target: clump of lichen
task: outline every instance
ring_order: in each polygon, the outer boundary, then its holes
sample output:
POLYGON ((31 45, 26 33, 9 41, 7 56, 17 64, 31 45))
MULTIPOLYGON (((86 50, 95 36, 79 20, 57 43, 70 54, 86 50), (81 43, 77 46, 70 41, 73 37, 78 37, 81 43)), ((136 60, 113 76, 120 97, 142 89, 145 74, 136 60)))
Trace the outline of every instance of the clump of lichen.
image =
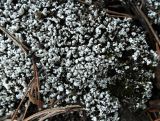
MULTIPOLYGON (((122 102, 128 102, 131 108, 136 109, 144 106, 145 103, 150 96, 152 87, 151 80, 153 77, 153 69, 156 65, 156 54, 150 49, 146 42, 144 31, 133 23, 132 19, 125 19, 114 18, 107 15, 105 10, 99 10, 95 8, 96 7, 89 4, 87 8, 84 4, 70 0, 63 2, 59 5, 58 1, 52 2, 45 0, 32 2, 30 1, 24 0, 23 5, 21 2, 13 9, 6 5, 15 6, 11 3, 5 3, 4 6, 5 11, 1 20, 0 19, 0 24, 11 31, 14 31, 18 38, 19 37, 26 36, 26 41, 32 48, 35 53, 40 59, 40 63, 37 63, 38 67, 41 71, 40 76, 40 92, 45 103, 44 108, 48 108, 48 103, 50 99, 61 100, 62 104, 75 103, 80 103, 84 104, 88 114, 92 120, 103 120, 114 121, 119 119, 118 112, 122 102), (22 6, 27 11, 24 16, 22 10, 19 15, 17 12, 22 6), (35 14, 39 10, 44 16, 38 19, 35 14), (9 8, 9 15, 4 15, 9 8), (13 21, 8 24, 9 18, 13 21), (13 12, 14 14, 10 16, 13 12), (19 30, 20 27, 22 31, 19 30)), ((0 43, 5 54, 0 57, 1 65, 0 79, 3 81, 0 84, 2 86, 0 94, 0 102, 0 108, 1 116, 13 109, 16 100, 22 97, 27 85, 26 78, 31 78, 31 60, 24 58, 24 56, 18 48, 18 52, 10 41, 0 35, 1 39, 0 43)))

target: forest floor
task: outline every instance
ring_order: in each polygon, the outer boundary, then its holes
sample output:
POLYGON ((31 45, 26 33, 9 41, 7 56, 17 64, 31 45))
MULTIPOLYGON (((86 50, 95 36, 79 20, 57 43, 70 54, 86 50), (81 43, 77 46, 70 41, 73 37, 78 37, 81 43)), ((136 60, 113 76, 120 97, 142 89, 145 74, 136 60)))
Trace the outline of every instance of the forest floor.
MULTIPOLYGON (((33 75, 29 76, 25 80, 30 79, 31 81, 27 83, 26 91, 24 95, 17 101, 16 108, 12 116, 5 116, 0 119, 0 121, 11 120, 20 121, 22 120, 27 121, 39 119, 41 121, 47 119, 50 121, 79 121, 100 120, 93 117, 88 116, 87 112, 84 107, 84 103, 82 104, 78 102, 74 103, 77 97, 73 96, 71 101, 70 97, 65 99, 72 103, 65 105, 64 101, 60 102, 66 97, 63 94, 63 86, 59 85, 59 83, 55 83, 58 85, 57 90, 60 91, 57 95, 57 100, 48 100, 48 98, 42 98, 41 89, 40 79, 39 80, 40 75, 39 66, 37 63, 39 63, 39 59, 36 53, 32 52, 32 48, 29 47, 28 42, 27 44, 18 40, 15 36, 11 34, 5 29, 0 24, 0 30, 8 36, 12 41, 18 45, 18 48, 22 49, 27 56, 31 60, 32 72, 33 75), (47 100, 51 108, 44 108, 42 99, 47 100), (21 108, 23 112, 19 113, 19 111, 21 108), (53 107, 57 104, 58 106, 53 107)), ((137 3, 131 0, 123 2, 120 0, 92 0, 87 2, 83 0, 76 0, 81 4, 87 6, 94 5, 97 9, 102 10, 106 9, 106 13, 111 17, 120 19, 129 18, 131 19, 139 26, 144 30, 148 40, 146 40, 149 47, 156 52, 159 57, 160 55, 160 41, 159 37, 160 33, 160 22, 152 22, 157 19, 152 18, 148 15, 148 11, 151 10, 157 13, 158 18, 160 15, 158 9, 154 10, 154 6, 151 6, 147 0, 137 0, 137 3)), ((152 95, 146 103, 146 109, 137 109, 136 111, 132 111, 127 104, 121 101, 121 106, 118 110, 119 116, 120 121, 160 121, 159 115, 160 109, 160 92, 159 94, 160 88, 160 63, 158 63, 157 67, 154 69, 155 77, 153 80, 149 80, 153 83, 152 95)), ((38 19, 44 19, 45 8, 43 13, 36 13, 38 19)), ((14 0, 9 1, 17 3, 19 1, 14 0)), ((81 85, 76 83, 75 83, 71 86, 77 87, 74 85, 81 85)), ((153 4, 158 3, 160 4, 158 1, 153 1, 153 4)), ((48 46, 44 44, 47 49, 45 51, 50 49, 48 46)), ((59 63, 54 62, 56 66, 59 66, 59 63)), ((23 14, 23 10, 21 10, 19 14, 23 14)), ((90 87, 86 86, 84 93, 88 88, 90 87)), ((83 34, 83 31, 79 30, 78 31, 83 34)), ((65 78, 60 75, 60 79, 65 78)), ((50 87, 50 82, 47 86, 43 86, 50 87)), ((64 1, 60 0, 58 4, 62 2, 64 1)), ((41 41, 43 37, 38 39, 41 41)), ((118 119, 114 119, 114 121, 118 121, 118 119)), ((95 110, 95 115, 98 114, 95 110)), ((33 46, 35 45, 31 42, 30 42, 33 46)), ((114 103, 118 106, 117 102, 114 103)), ((57 91, 53 92, 57 94, 57 91)), ((79 98, 82 98, 81 94, 79 98)), ((87 99, 88 95, 85 95, 87 99)), ((1 5, 0 9, 3 8, 1 5)), ((69 89, 70 87, 65 86, 69 89)), ((48 16, 53 16, 49 14, 48 16)), ((56 24, 56 19, 54 21, 56 24)), ((1 81, 3 79, 0 77, 1 81)), ((97 86, 97 91, 99 88, 97 86)), ((102 121, 105 119, 100 119, 102 121)), ((82 83, 82 87, 84 86, 82 83)), ((114 110, 117 111, 117 109, 114 110)), ((35 32, 36 34, 36 29, 35 32)), ((107 120, 110 121, 112 120, 107 120)))

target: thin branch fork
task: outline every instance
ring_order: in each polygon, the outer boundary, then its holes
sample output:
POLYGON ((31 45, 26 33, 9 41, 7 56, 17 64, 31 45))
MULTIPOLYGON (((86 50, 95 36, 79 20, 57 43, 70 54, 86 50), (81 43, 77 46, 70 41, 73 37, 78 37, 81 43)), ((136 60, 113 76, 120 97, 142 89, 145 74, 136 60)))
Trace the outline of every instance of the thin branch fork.
MULTIPOLYGON (((42 100, 41 102, 40 100, 40 96, 39 89, 40 91, 39 87, 40 83, 39 85, 39 80, 38 76, 39 78, 38 71, 36 63, 37 62, 33 61, 33 66, 34 74, 34 78, 32 87, 28 94, 29 100, 34 104, 38 105, 39 108, 41 108, 43 104, 42 100)), ((33 55, 32 59, 33 58, 34 61, 34 59, 34 57, 33 55)))
MULTIPOLYGON (((35 63, 33 64, 34 76, 33 78, 28 85, 28 87, 25 94, 24 95, 22 99, 17 108, 12 117, 12 121, 14 120, 16 115, 17 115, 17 113, 21 106, 26 96, 30 97, 29 98, 29 103, 32 102, 34 104, 38 105, 39 108, 41 108, 43 104, 42 100, 41 102, 40 100, 39 89, 39 85, 38 72, 36 64, 35 63)), ((25 116, 26 115, 22 116, 25 117, 25 116)))

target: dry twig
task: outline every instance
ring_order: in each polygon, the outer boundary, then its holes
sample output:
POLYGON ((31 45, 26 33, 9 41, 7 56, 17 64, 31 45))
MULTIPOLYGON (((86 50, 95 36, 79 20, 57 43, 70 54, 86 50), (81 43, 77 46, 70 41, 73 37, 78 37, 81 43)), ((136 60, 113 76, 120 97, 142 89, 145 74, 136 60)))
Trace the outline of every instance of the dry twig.
POLYGON ((65 107, 53 108, 44 110, 32 115, 33 116, 31 116, 23 120, 26 121, 31 121, 35 119, 38 119, 39 117, 39 121, 43 121, 48 118, 53 117, 53 116, 65 113, 77 111, 80 111, 85 110, 79 105, 70 105, 65 107))

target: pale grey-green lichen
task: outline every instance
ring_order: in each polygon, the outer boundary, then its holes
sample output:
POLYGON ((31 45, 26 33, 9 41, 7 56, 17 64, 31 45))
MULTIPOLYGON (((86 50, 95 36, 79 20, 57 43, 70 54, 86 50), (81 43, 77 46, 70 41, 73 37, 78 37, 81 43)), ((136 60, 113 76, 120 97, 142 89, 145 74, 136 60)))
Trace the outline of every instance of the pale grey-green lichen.
MULTIPOLYGON (((4 9, 0 8, 2 14, 1 16, 0 25, 12 32, 14 31, 19 37, 24 37, 25 41, 30 45, 40 59, 39 68, 41 68, 40 81, 41 87, 40 87, 44 102, 46 103, 43 107, 47 107, 48 100, 51 98, 61 100, 66 103, 75 103, 79 102, 85 105, 88 115, 94 121, 99 120, 116 121, 119 119, 118 110, 121 106, 121 102, 128 103, 133 110, 145 106, 145 102, 150 98, 152 86, 151 81, 153 78, 153 69, 156 65, 157 61, 156 53, 150 49, 146 42, 146 37, 142 28, 136 26, 132 19, 120 19, 107 16, 106 12, 102 10, 99 10, 92 5, 88 7, 72 0, 64 1, 62 3, 45 0, 35 1, 22 0, 17 2, 16 4, 2 0, 0 4, 4 9), (39 16, 38 12, 44 15, 43 16, 39 16)), ((14 106, 17 100, 21 99, 22 95, 26 88, 28 82, 32 77, 31 60, 26 58, 18 48, 12 44, 12 42, 3 35, 0 35, 0 46, 4 53, 0 58, 0 86, 1 84, 0 93, 0 115, 7 115, 9 111, 13 111, 15 108, 14 106)))

